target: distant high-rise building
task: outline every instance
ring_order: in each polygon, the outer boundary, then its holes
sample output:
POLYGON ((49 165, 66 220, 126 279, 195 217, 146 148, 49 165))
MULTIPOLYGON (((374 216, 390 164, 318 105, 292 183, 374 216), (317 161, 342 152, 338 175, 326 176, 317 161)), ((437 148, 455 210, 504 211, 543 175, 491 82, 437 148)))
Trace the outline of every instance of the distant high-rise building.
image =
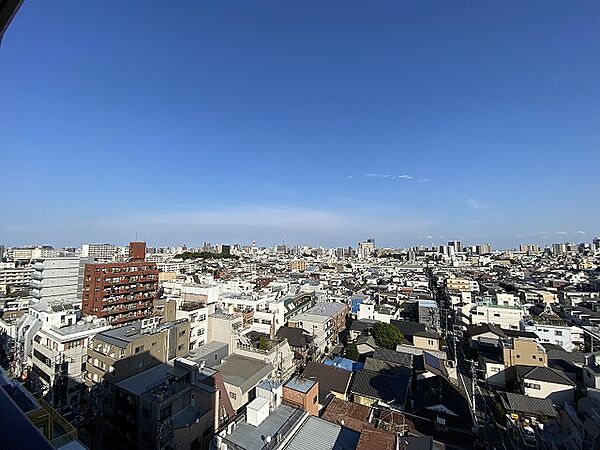
POLYGON ((146 256, 146 242, 130 242, 129 247, 129 260, 136 262, 140 261, 144 261, 146 256))
POLYGON ((462 252, 463 250, 462 244, 460 241, 454 240, 452 241, 448 241, 448 247, 452 247, 453 248, 455 253, 458 252, 462 252))
POLYGON ((117 246, 110 244, 83 244, 81 254, 82 257, 90 257, 95 259, 104 260, 113 260, 114 257, 117 251, 117 246))
POLYGON ((475 253, 479 255, 483 255, 492 253, 492 249, 490 244, 481 244, 475 246, 475 253))
POLYGON ((370 257, 374 253, 375 247, 375 241, 373 238, 369 238, 364 242, 359 242, 357 249, 357 256, 360 258, 365 258, 370 257))
POLYGON ((534 244, 520 244, 519 247, 519 251, 524 252, 536 252, 540 251, 540 247, 538 245, 534 244))
POLYGON ((567 251, 567 244, 563 243, 556 243, 551 245, 551 251, 553 255, 557 256, 564 255, 567 251))

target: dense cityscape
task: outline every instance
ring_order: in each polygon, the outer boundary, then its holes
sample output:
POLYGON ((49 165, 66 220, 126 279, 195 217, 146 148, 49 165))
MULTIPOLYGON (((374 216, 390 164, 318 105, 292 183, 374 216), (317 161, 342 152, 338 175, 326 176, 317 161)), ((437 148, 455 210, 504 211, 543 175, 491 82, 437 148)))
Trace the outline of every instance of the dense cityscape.
POLYGON ((515 250, 494 250, 488 245, 464 245, 456 240, 435 248, 418 247, 403 249, 378 248, 372 237, 354 247, 329 249, 301 246, 213 245, 207 242, 201 247, 149 248, 144 241, 127 245, 85 244, 78 248, 55 249, 49 246, 0 247, 4 259, 0 268, 2 387, 25 416, 12 412, 11 421, 26 420, 43 431, 46 442, 37 448, 176 448, 238 450, 328 448, 360 449, 435 448, 597 448, 600 442, 600 237, 588 243, 557 243, 547 247, 524 243, 515 250))
POLYGON ((436 0, 312 1, 0 0, 0 450, 600 450, 600 105, 600 2, 436 0))

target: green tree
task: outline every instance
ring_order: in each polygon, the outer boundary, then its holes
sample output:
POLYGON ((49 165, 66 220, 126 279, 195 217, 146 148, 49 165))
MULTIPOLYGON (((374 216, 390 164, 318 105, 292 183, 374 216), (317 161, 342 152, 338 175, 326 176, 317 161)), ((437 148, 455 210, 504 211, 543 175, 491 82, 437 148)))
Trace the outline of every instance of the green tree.
POLYGON ((394 326, 390 324, 386 323, 379 322, 373 326, 372 331, 372 335, 376 342, 378 346, 393 350, 395 350, 397 345, 401 344, 405 340, 401 332, 394 326))
POLYGON ((259 340, 258 347, 261 350, 269 350, 270 346, 269 340, 265 337, 263 336, 261 336, 259 340))
POLYGON ((357 347, 355 344, 349 344, 346 348, 346 358, 356 361, 358 361, 360 357, 357 347))

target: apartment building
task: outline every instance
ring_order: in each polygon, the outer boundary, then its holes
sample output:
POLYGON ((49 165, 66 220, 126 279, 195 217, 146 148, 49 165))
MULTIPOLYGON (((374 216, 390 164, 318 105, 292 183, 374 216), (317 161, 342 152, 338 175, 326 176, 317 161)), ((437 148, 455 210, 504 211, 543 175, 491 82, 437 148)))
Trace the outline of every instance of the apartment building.
POLYGON ((216 370, 206 367, 203 361, 176 358, 172 361, 155 366, 110 386, 104 393, 104 400, 108 406, 103 411, 103 420, 110 424, 110 435, 104 437, 116 447, 154 449, 176 448, 200 450, 208 450, 214 433, 231 419, 234 413, 220 373, 216 370))
POLYGON ((32 357, 33 371, 44 385, 44 390, 49 391, 54 405, 70 405, 79 402, 80 388, 84 381, 83 372, 87 358, 87 348, 89 340, 97 333, 107 331, 110 327, 105 320, 93 320, 95 321, 82 322, 73 324, 40 329, 33 339, 32 357))
POLYGON ((446 288, 447 290, 463 292, 479 292, 479 283, 471 279, 455 277, 450 277, 445 280, 446 288))
POLYGON ((149 368, 177 357, 184 356, 189 350, 190 324, 185 320, 162 324, 159 318, 150 318, 96 334, 89 342, 87 352, 86 375, 88 382, 99 383, 104 380, 114 383, 142 372, 149 368))
POLYGON ((556 315, 545 315, 547 316, 529 317, 525 318, 521 323, 521 330, 535 333, 538 337, 540 342, 555 344, 560 346, 568 352, 581 350, 584 346, 584 332, 582 328, 575 326, 569 326, 566 322, 556 315))
POLYGON ((30 294, 39 301, 44 301, 49 303, 62 302, 73 302, 77 303, 81 298, 81 282, 84 264, 90 260, 73 257, 61 257, 59 258, 38 259, 33 265, 34 270, 30 287, 30 294))
POLYGON ((165 305, 164 316, 165 322, 172 322, 178 320, 187 320, 190 325, 190 336, 189 349, 190 351, 206 344, 208 337, 208 317, 215 312, 215 304, 208 304, 198 301, 185 300, 177 297, 171 297, 166 299, 165 305))
POLYGON ((153 307, 158 295, 158 272, 156 264, 142 261, 131 261, 127 262, 107 263, 86 263, 83 278, 82 309, 84 313, 108 320, 110 324, 116 325, 148 318, 152 313, 153 307))
POLYGON ((502 328, 516 330, 520 330, 520 323, 525 314, 523 307, 519 304, 516 297, 511 294, 496 294, 496 297, 486 296, 480 298, 470 312, 470 319, 472 324, 479 324, 486 323, 493 324, 502 328))
POLYGON ((97 260, 112 261, 117 253, 117 246, 110 244, 93 244, 83 244, 81 248, 81 257, 90 258, 97 260))
POLYGON ((34 271, 34 269, 30 267, 17 268, 13 267, 0 268, 0 293, 4 294, 30 287, 34 271))

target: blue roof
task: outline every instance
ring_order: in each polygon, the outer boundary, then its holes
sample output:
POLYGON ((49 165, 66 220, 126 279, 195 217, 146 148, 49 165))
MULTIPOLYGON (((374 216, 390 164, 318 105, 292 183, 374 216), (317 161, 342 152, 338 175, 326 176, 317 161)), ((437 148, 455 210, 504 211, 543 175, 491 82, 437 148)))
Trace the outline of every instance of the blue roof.
POLYGON ((338 367, 345 370, 353 372, 363 368, 364 364, 345 358, 337 356, 332 359, 329 358, 323 361, 323 364, 330 366, 338 367))
POLYGON ((351 300, 351 313, 357 313, 359 309, 359 305, 363 303, 366 299, 367 298, 357 297, 353 297, 351 300))

